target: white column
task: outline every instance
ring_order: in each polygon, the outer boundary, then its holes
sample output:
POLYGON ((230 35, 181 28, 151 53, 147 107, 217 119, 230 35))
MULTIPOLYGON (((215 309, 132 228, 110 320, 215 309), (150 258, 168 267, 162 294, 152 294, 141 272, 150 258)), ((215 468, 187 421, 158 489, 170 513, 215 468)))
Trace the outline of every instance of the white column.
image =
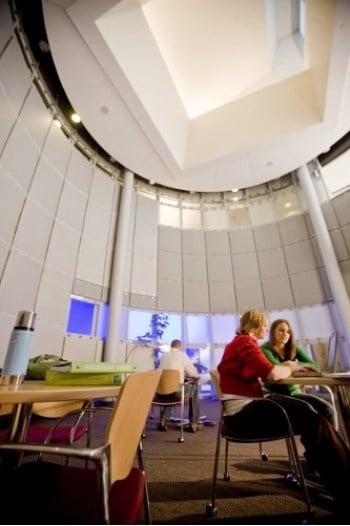
POLYGON ((349 298, 342 275, 340 271, 337 259, 320 204, 308 167, 305 165, 298 169, 298 175, 308 206, 312 223, 316 236, 331 290, 336 306, 343 334, 346 341, 346 347, 350 349, 350 303, 349 298))
POLYGON ((119 344, 119 330, 123 296, 123 290, 125 283, 125 265, 127 254, 127 248, 132 200, 134 178, 134 174, 128 170, 124 170, 124 179, 118 216, 115 243, 114 255, 111 272, 109 305, 110 307, 109 326, 104 351, 104 361, 111 361, 124 362, 125 358, 125 353, 119 344))

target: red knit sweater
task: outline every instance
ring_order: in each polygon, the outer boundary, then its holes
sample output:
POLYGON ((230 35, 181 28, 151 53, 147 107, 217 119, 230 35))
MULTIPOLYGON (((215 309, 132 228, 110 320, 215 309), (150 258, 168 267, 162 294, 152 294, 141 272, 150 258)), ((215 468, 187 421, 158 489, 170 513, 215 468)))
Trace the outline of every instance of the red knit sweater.
POLYGON ((274 366, 265 356, 262 352, 257 341, 254 337, 242 333, 238 333, 231 342, 226 345, 223 356, 217 368, 220 374, 220 379, 221 389, 224 394, 231 394, 240 395, 248 397, 262 397, 263 395, 259 379, 260 377, 264 382, 274 366))

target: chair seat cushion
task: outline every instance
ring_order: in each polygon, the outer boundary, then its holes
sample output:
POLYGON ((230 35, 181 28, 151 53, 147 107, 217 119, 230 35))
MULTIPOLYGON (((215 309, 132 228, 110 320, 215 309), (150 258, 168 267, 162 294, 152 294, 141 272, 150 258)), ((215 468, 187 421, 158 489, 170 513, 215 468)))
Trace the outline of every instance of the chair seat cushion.
MULTIPOLYGON (((39 443, 44 442, 48 435, 50 431, 50 427, 45 426, 33 425, 28 428, 26 440, 29 442, 39 443)), ((66 444, 66 445, 70 443, 70 436, 71 426, 61 426, 54 430, 50 442, 53 443, 62 444, 66 444)), ((73 442, 79 440, 83 436, 86 431, 86 426, 82 425, 78 425, 74 433, 73 442)), ((9 430, 0 430, 0 442, 7 442, 9 438, 9 430)))
POLYGON ((144 473, 141 469, 134 467, 131 471, 126 479, 114 482, 111 487, 109 500, 110 520, 111 524, 137 524, 142 506, 144 497, 145 481, 144 473))
MULTIPOLYGON (((46 438, 50 430, 50 427, 44 426, 35 425, 29 427, 26 438, 28 442, 43 442, 46 438)), ((70 438, 71 426, 63 426, 55 428, 49 441, 52 443, 69 444, 70 442, 70 438)), ((86 431, 86 426, 80 424, 75 430, 73 440, 73 442, 79 440, 83 436, 86 431)))
MULTIPOLYGON (((3 497, 3 510, 6 514, 8 524, 103 524, 103 516, 102 499, 98 497, 98 482, 96 469, 62 465, 44 461, 25 463, 15 470, 8 473, 1 473, 0 486, 3 497)), ((143 501, 145 482, 143 471, 134 467, 125 479, 114 482, 110 490, 109 500, 110 520, 111 524, 136 524, 140 513, 143 501)))
POLYGON ((221 432, 221 436, 226 439, 236 441, 245 441, 260 442, 281 439, 287 438, 288 434, 284 429, 277 429, 272 431, 267 425, 267 429, 259 429, 258 431, 254 428, 250 431, 249 429, 241 430, 237 428, 233 429, 229 426, 224 421, 222 425, 221 432))
POLYGON ((160 404, 165 403, 163 404, 170 403, 180 403, 181 401, 181 392, 175 392, 170 394, 164 395, 156 393, 153 399, 153 403, 158 403, 160 404))

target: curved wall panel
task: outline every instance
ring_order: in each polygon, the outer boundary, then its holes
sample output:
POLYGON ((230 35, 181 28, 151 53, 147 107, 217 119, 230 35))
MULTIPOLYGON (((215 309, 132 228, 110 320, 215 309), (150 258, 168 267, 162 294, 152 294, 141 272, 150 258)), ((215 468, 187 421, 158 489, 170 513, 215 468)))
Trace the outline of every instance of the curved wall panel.
MULTIPOLYGON (((53 124, 53 116, 40 97, 12 29, 10 17, 0 17, 0 109, 2 117, 0 141, 0 349, 5 353, 9 336, 18 310, 31 309, 38 311, 39 316, 33 354, 46 352, 63 354, 66 324, 71 294, 75 294, 98 301, 107 301, 121 188, 114 178, 109 176, 74 147, 74 142, 53 124)), ((303 313, 303 336, 313 333, 304 321, 312 318, 307 309, 325 305, 327 316, 334 317, 329 286, 307 211, 285 217, 281 196, 268 195, 250 200, 250 207, 216 211, 223 229, 215 229, 210 226, 208 196, 195 211, 207 228, 186 229, 160 225, 160 199, 144 197, 135 189, 130 229, 123 303, 126 308, 218 316, 230 319, 247 308, 261 308, 275 315, 285 311, 303 313), (244 212, 244 221, 239 219, 244 212)), ((322 205, 347 290, 350 291, 350 191, 322 205)), ((297 189, 293 193, 295 202, 301 200, 297 189)))

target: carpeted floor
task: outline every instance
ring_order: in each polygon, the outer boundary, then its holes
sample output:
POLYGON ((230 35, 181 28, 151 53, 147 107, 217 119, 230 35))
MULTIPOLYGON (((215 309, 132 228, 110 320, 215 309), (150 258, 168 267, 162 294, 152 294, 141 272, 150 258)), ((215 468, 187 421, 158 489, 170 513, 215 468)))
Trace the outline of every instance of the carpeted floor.
MULTIPOLYGON (((176 424, 169 424, 167 432, 157 432, 158 416, 158 407, 150 415, 147 422, 143 444, 152 518, 153 524, 271 524, 340 524, 334 517, 332 510, 333 502, 326 496, 310 490, 310 494, 314 513, 311 519, 306 517, 306 508, 301 489, 286 481, 289 465, 285 441, 264 443, 264 451, 268 457, 267 461, 261 460, 258 444, 230 444, 229 453, 229 461, 230 481, 223 480, 223 467, 224 445, 222 440, 216 499, 217 514, 211 515, 206 514, 207 506, 211 501, 213 468, 217 429, 217 425, 210 427, 205 426, 203 430, 194 434, 186 432, 184 444, 177 442, 180 434, 176 424)), ((217 423, 220 409, 219 400, 201 400, 201 412, 217 423)), ((93 433, 93 442, 100 443, 104 434, 107 417, 106 413, 94 418, 93 433)), ((350 514, 341 523, 350 525, 350 514)), ((299 444, 301 456, 304 449, 299 444)), ((139 524, 145 523, 141 516, 139 524)))
MULTIPOLYGON (((153 524, 306 524, 336 524, 332 511, 332 501, 327 496, 310 491, 314 514, 307 522, 305 514, 306 509, 301 489, 286 481, 285 476, 288 471, 288 457, 284 441, 264 443, 264 450, 269 457, 265 463, 260 457, 258 444, 230 444, 229 468, 231 477, 230 481, 223 481, 223 462, 220 463, 216 502, 217 512, 215 516, 207 516, 206 508, 211 498, 212 474, 217 427, 204 427, 203 431, 194 434, 186 433, 184 443, 178 443, 179 432, 175 425, 169 425, 167 432, 157 432, 158 413, 156 409, 147 422, 146 436, 143 442, 153 524)), ((202 413, 217 421, 220 409, 218 400, 208 400, 201 403, 202 413)), ((344 523, 349 525, 349 519, 344 517, 344 523)), ((223 443, 221 459, 223 459, 223 443)))

